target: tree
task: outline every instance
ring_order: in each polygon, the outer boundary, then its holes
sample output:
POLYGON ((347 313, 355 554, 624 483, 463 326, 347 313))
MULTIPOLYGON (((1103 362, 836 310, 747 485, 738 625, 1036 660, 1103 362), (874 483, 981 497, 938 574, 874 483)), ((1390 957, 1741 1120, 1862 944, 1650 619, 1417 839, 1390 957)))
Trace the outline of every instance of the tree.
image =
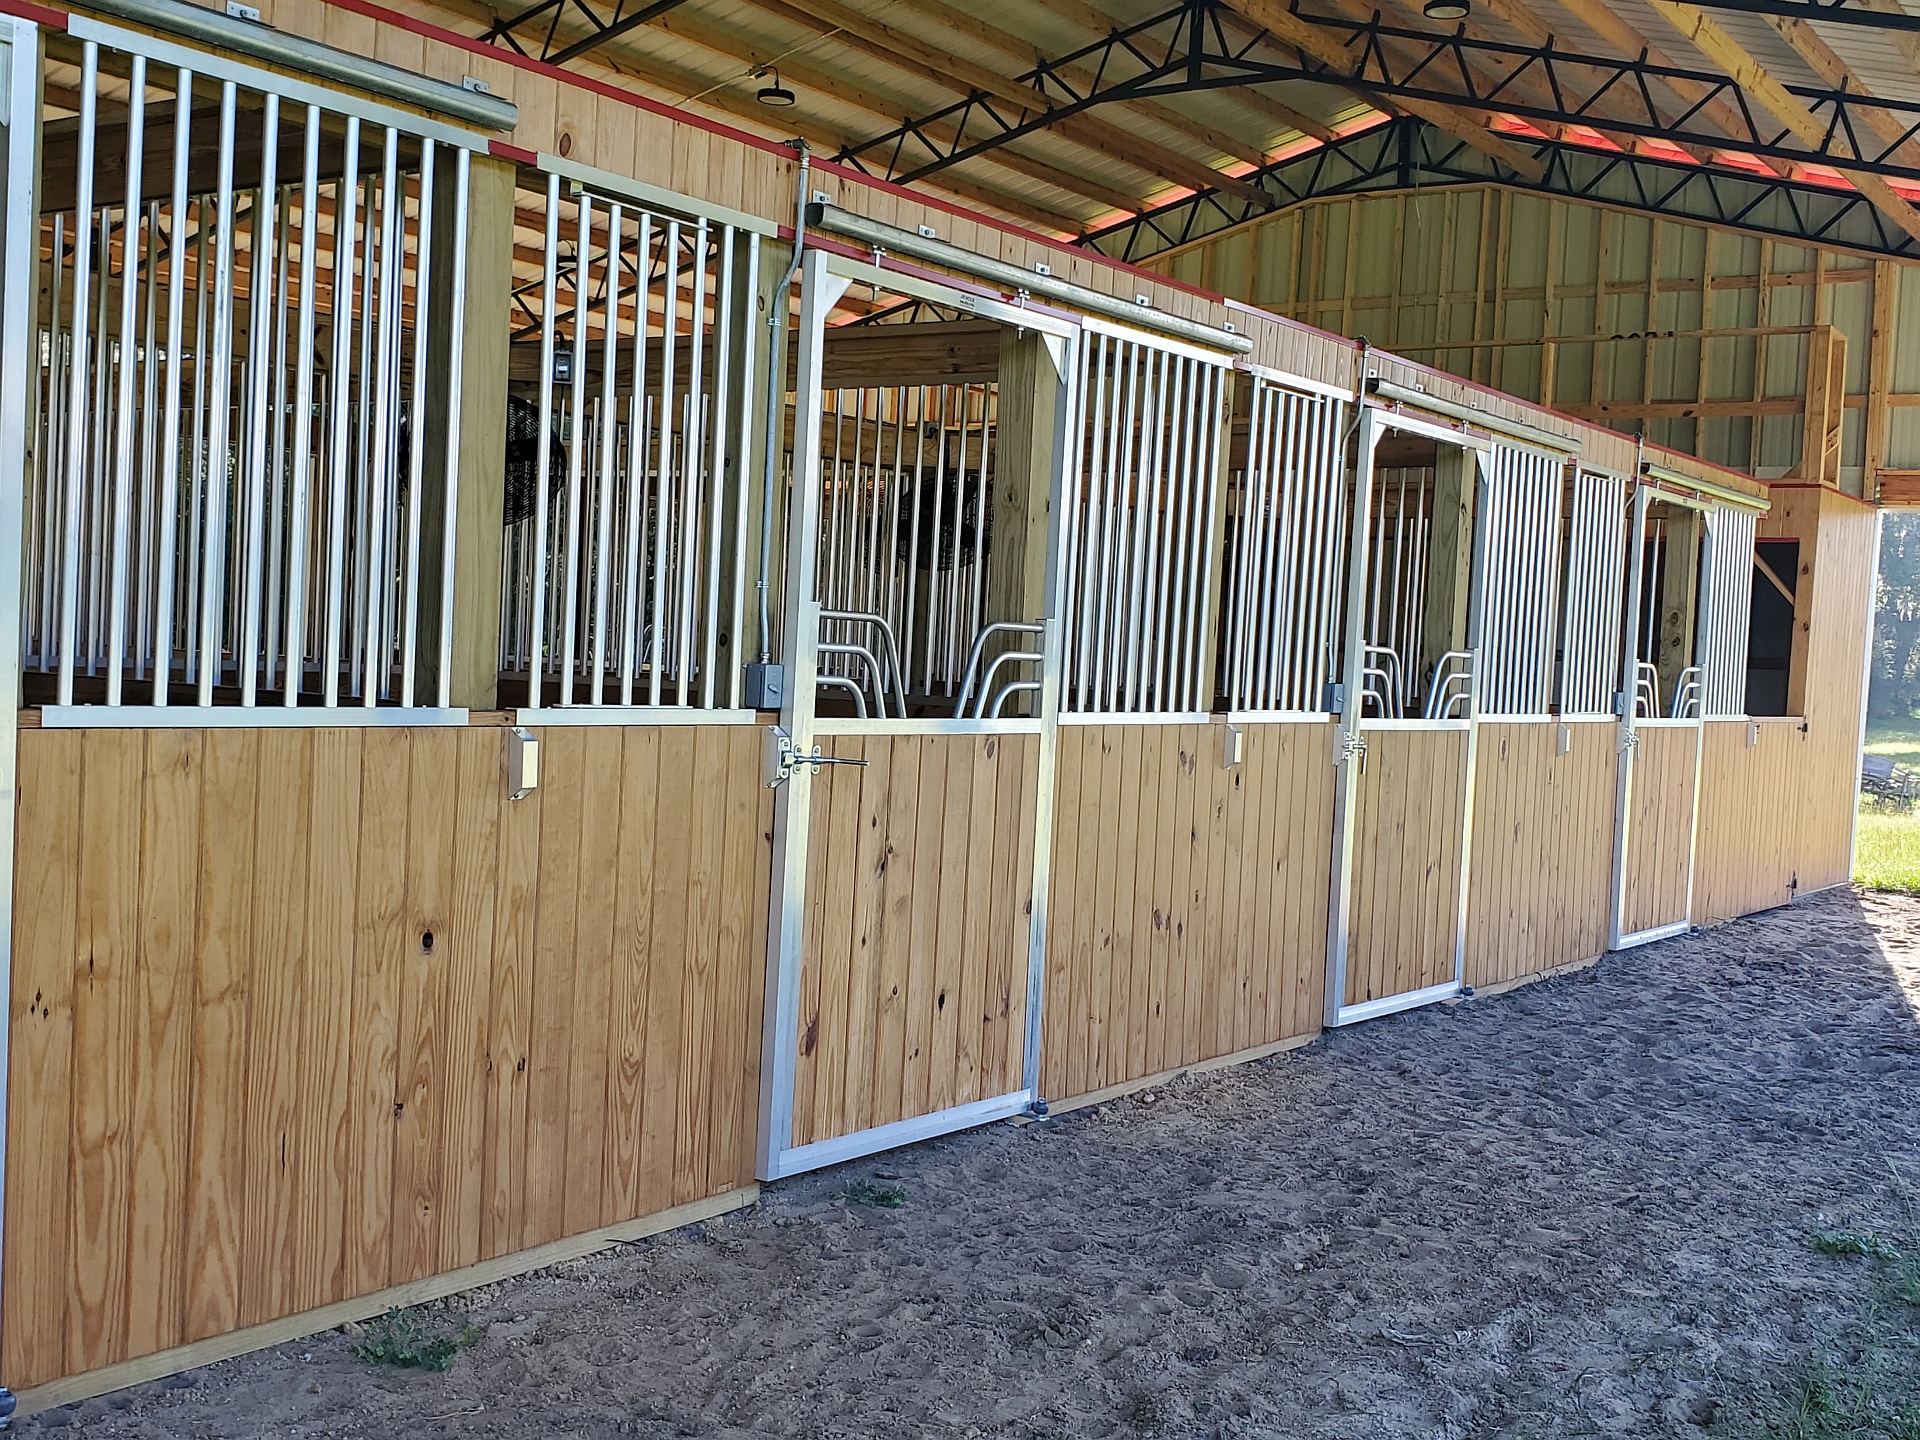
POLYGON ((1907 721, 1920 711, 1920 513, 1889 512, 1884 516, 1879 578, 1875 600, 1875 620, 1869 698, 1870 714, 1878 720, 1907 721))

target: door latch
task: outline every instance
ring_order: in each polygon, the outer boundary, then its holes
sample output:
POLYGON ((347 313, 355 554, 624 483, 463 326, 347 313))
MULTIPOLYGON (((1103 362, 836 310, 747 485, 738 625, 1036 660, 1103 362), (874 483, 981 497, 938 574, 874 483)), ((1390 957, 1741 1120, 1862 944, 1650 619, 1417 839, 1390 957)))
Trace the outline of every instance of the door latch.
POLYGON ((1364 773, 1368 746, 1364 735, 1356 731, 1343 736, 1341 742, 1341 758, 1351 765, 1357 763, 1360 773, 1364 773))
POLYGON ((869 762, 864 759, 825 756, 817 744, 810 752, 801 750, 793 741, 789 733, 779 726, 769 726, 766 733, 764 775, 764 783, 767 788, 776 788, 804 769, 815 775, 819 774, 822 766, 839 765, 866 767, 869 762))

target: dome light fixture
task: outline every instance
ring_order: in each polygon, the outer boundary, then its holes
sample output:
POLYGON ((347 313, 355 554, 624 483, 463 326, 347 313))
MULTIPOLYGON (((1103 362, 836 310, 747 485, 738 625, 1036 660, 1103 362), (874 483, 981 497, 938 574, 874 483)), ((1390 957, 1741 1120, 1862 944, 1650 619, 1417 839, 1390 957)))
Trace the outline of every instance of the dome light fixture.
POLYGON ((1471 6, 1468 0, 1426 0, 1422 13, 1429 19, 1439 21, 1463 21, 1470 13, 1471 6))
POLYGON ((756 72, 756 78, 763 78, 771 77, 771 83, 758 90, 756 97, 761 104, 777 107, 790 107, 796 103, 796 94, 782 84, 776 67, 766 67, 756 72))

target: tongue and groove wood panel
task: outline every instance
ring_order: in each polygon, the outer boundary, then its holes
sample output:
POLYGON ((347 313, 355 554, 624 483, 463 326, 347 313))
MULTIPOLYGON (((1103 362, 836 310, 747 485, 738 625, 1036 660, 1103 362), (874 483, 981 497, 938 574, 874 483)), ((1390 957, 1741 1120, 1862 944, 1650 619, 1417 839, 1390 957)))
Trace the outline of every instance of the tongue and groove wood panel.
POLYGON ((543 786, 522 802, 505 799, 502 728, 22 731, 1 1365, 18 1389, 498 1257, 752 1183, 771 814, 754 727, 557 728, 543 732, 543 786))
POLYGON ((800 988, 792 1144, 808 1144, 1010 1093, 1023 1084, 1039 738, 1038 734, 824 736, 826 754, 865 761, 864 768, 830 766, 800 782, 815 785, 800 988))
POLYGON ((1231 769, 1224 766, 1222 725, 1071 725, 1059 731, 1042 1048, 1042 1090, 1057 1102, 1316 1032, 1320 1026, 1332 828, 1333 725, 1319 722, 1244 725, 1244 761, 1231 769))
POLYGON ((1468 735, 1464 729, 1366 729, 1366 759, 1355 780, 1359 787, 1350 915, 1346 1005, 1413 992, 1452 980, 1455 973, 1455 933, 1460 898, 1465 762, 1468 735))

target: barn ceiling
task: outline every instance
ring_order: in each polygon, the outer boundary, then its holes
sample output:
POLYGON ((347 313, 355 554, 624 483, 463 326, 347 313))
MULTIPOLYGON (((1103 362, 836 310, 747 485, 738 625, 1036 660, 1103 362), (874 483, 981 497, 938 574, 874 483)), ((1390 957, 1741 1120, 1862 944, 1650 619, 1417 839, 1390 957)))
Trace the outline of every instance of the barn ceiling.
POLYGON ((500 45, 740 123, 772 138, 801 137, 826 157, 1133 259, 1323 192, 1486 179, 1920 259, 1920 0, 1475 0, 1463 21, 1433 20, 1416 0, 1032 0, 986 6, 958 0, 436 0, 458 27, 500 45))

